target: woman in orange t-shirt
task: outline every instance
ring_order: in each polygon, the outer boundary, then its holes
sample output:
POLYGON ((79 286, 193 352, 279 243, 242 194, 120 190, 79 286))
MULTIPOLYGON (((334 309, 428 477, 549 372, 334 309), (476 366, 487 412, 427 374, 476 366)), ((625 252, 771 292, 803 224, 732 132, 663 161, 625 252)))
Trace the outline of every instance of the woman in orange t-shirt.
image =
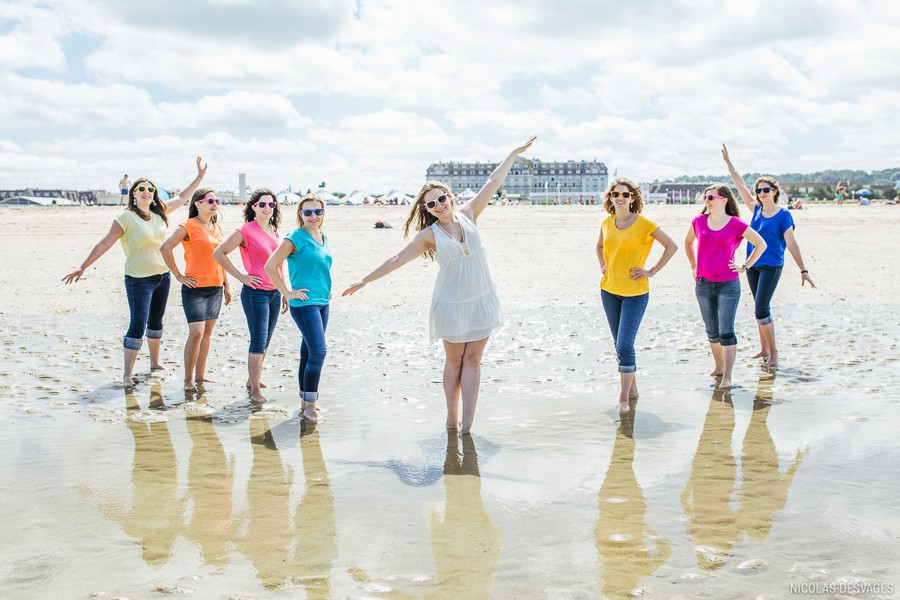
POLYGON ((184 351, 184 391, 197 391, 197 384, 212 381, 207 379, 205 371, 211 335, 220 311, 223 299, 226 305, 231 302, 231 293, 224 269, 213 259, 213 252, 224 240, 224 234, 218 222, 220 201, 213 190, 206 188, 195 191, 192 197, 189 209, 189 219, 178 226, 173 234, 162 244, 160 251, 173 276, 182 284, 182 302, 189 328, 189 332, 184 351), (174 261, 173 248, 180 243, 184 246, 185 270, 183 275, 174 261))

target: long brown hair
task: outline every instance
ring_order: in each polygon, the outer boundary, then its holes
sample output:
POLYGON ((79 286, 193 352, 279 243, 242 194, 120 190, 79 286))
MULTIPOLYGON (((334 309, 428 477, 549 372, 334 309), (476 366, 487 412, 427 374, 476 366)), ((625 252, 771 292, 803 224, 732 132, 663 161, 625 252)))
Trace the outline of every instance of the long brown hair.
MULTIPOLYGON (((415 231, 421 231, 429 227, 439 220, 427 210, 424 199, 426 194, 432 190, 437 189, 441 189, 447 196, 452 208, 455 199, 449 187, 442 182, 434 181, 428 181, 421 188, 412 205, 410 213, 404 227, 404 237, 408 237, 412 225, 415 224, 415 231)), ((434 251, 429 249, 424 254, 433 260, 434 257, 434 251)))
POLYGON ((146 187, 154 187, 153 197, 149 209, 152 212, 158 215, 163 219, 164 223, 168 226, 168 220, 165 206, 160 199, 158 193, 158 188, 152 181, 147 178, 138 178, 132 185, 129 191, 127 209, 132 211, 140 216, 134 197, 134 193, 139 184, 144 183, 146 187))
MULTIPOLYGON (((188 218, 193 218, 198 216, 199 212, 196 202, 200 199, 205 198, 206 195, 210 193, 217 193, 212 188, 201 188, 196 190, 193 194, 189 205, 188 218)), ((210 217, 210 223, 216 223, 218 220, 218 213, 210 217)))
MULTIPOLYGON (((734 195, 730 187, 723 184, 717 184, 708 187, 704 190, 702 199, 712 190, 717 194, 724 197, 726 201, 725 211, 727 215, 738 217, 740 216, 738 204, 734 195)), ((705 202, 700 214, 706 214, 707 212, 705 202)))
POLYGON ((252 207, 264 196, 269 194, 276 203, 273 213, 269 220, 269 226, 273 228, 273 231, 277 231, 281 221, 281 215, 276 195, 269 188, 261 188, 254 191, 249 200, 245 206, 243 214, 245 223, 249 223, 255 220, 255 213, 252 207))
POLYGON ((641 214, 643 206, 643 200, 642 193, 639 186, 629 179, 622 177, 616 177, 610 184, 605 196, 604 207, 609 214, 615 214, 615 208, 613 203, 611 194, 616 186, 621 185, 628 187, 633 195, 629 207, 630 212, 636 214, 641 214))
POLYGON ((753 193, 757 203, 762 207, 762 203, 756 194, 756 191, 762 182, 770 184, 774 189, 774 196, 773 200, 777 205, 780 195, 780 187, 777 181, 772 177, 764 176, 757 179, 753 188, 753 193))

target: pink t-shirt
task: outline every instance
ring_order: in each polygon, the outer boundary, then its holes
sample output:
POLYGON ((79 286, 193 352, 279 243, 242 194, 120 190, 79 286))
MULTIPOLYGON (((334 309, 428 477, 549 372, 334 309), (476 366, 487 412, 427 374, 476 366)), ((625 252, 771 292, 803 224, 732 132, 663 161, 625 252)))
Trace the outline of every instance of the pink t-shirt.
POLYGON ((712 282, 723 282, 739 279, 739 274, 731 269, 729 264, 734 258, 735 253, 743 238, 743 234, 749 225, 737 217, 731 217, 730 221, 720 230, 716 231, 709 228, 708 223, 709 214, 700 214, 693 219, 692 226, 698 242, 696 276, 712 282))
MULTIPOLYGON (((262 283, 258 285, 256 289, 269 290, 275 290, 274 286, 265 272, 264 267, 265 263, 278 246, 281 241, 276 231, 274 238, 265 232, 255 220, 243 225, 240 230, 244 242, 240 249, 243 264, 247 274, 262 278, 262 283)), ((281 266, 278 270, 281 274, 281 266)))

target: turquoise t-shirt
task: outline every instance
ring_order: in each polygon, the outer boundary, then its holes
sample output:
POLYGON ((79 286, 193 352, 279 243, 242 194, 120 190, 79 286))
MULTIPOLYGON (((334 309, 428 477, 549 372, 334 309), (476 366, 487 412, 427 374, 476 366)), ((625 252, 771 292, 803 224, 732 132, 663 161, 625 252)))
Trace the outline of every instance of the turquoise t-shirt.
POLYGON ((321 245, 302 228, 298 228, 284 238, 294 245, 295 251, 287 257, 287 262, 289 277, 292 289, 308 289, 306 301, 291 299, 288 304, 298 307, 308 305, 323 306, 329 304, 332 284, 330 270, 332 263, 332 256, 328 243, 327 238, 323 233, 323 241, 321 245))

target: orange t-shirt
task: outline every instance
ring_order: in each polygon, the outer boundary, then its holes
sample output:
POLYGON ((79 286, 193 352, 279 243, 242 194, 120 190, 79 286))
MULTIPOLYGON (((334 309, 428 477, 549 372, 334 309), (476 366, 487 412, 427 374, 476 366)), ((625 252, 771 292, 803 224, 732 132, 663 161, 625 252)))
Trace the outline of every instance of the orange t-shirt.
POLYGON ((196 287, 215 287, 222 286, 225 281, 225 270, 213 259, 213 250, 224 241, 224 233, 217 222, 213 230, 209 230, 195 218, 192 218, 180 225, 187 231, 189 239, 181 241, 184 248, 185 270, 185 276, 196 278, 196 287))

